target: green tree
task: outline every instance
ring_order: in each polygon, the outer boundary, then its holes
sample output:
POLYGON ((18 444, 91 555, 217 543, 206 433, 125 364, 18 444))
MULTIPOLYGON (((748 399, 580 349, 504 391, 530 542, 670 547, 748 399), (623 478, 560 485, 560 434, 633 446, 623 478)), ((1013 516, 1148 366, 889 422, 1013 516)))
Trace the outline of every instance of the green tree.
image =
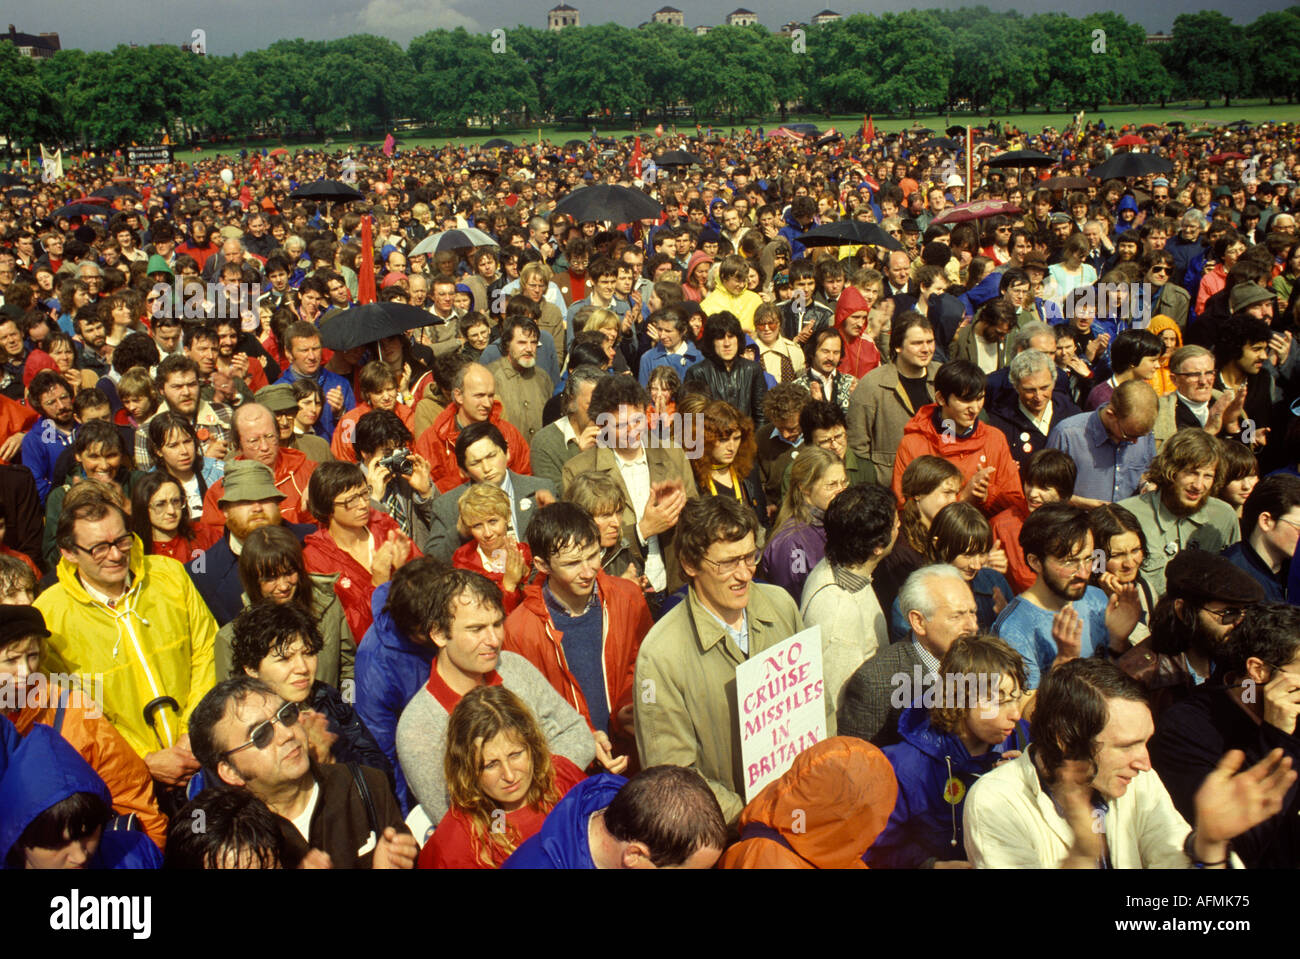
POLYGON ((1244 30, 1219 11, 1207 10, 1196 13, 1179 15, 1174 21, 1171 41, 1167 45, 1166 65, 1180 79, 1186 95, 1204 100, 1207 108, 1213 98, 1224 97, 1224 106, 1229 106, 1233 97, 1248 89, 1250 47, 1244 30))
POLYGON ((908 11, 900 14, 885 13, 880 22, 883 37, 881 65, 884 81, 882 94, 887 102, 904 107, 912 117, 922 107, 937 109, 946 103, 948 98, 948 80, 953 68, 952 36, 930 12, 908 11))
POLYGON ((879 87, 882 78, 879 66, 882 56, 876 18, 861 14, 854 14, 840 21, 833 22, 809 32, 808 51, 817 64, 817 72, 810 85, 809 96, 811 103, 828 116, 833 112, 875 112, 883 108, 879 87))
POLYGON ((1294 101, 1300 83, 1300 7, 1293 7, 1285 11, 1268 12, 1256 19, 1245 31, 1250 48, 1249 60, 1254 66, 1254 92, 1258 95, 1267 96, 1271 105, 1278 96, 1285 96, 1288 102, 1294 101))
POLYGON ((626 111, 636 111, 651 100, 651 92, 645 80, 644 41, 639 31, 612 24, 560 30, 557 55, 552 84, 554 109, 557 115, 568 115, 583 118, 593 114, 614 117, 626 111))
POLYGON ((0 42, 0 129, 12 147, 16 140, 29 142, 46 138, 56 139, 55 102, 33 60, 20 54, 14 44, 0 42))
POLYGON ((771 110, 776 98, 776 87, 773 77, 774 65, 766 29, 755 27, 718 27, 701 38, 686 64, 685 72, 687 92, 698 113, 707 116, 725 116, 733 123, 747 116, 761 116, 771 110))
POLYGON ((463 128, 470 119, 486 120, 494 129, 503 114, 538 110, 536 87, 522 56, 507 45, 505 52, 493 53, 491 35, 470 34, 461 27, 453 32, 431 31, 412 41, 409 54, 418 79, 417 110, 422 117, 441 127, 463 128))
POLYGON ((521 25, 507 33, 507 49, 520 56, 533 82, 537 97, 537 110, 542 116, 550 115, 553 109, 553 72, 559 46, 559 32, 521 25))

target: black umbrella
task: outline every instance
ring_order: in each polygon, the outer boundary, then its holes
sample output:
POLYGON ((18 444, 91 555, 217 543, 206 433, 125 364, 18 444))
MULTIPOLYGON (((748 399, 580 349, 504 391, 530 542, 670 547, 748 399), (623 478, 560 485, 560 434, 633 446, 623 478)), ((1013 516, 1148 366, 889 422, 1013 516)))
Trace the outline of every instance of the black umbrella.
POLYGON ((9 173, 0 173, 0 187, 4 187, 13 186, 21 184, 24 181, 19 177, 9 173))
POLYGON ((816 125, 811 123, 790 123, 785 125, 785 129, 808 136, 815 136, 820 135, 820 131, 816 125))
POLYGON ((360 200, 364 199, 364 195, 348 184, 335 180, 322 179, 299 187, 289 195, 289 199, 299 199, 341 201, 360 200))
POLYGON ((1094 178, 1107 179, 1135 177, 1153 173, 1167 173, 1173 170, 1173 162, 1154 154, 1125 152, 1116 154, 1098 166, 1089 170, 1088 175, 1094 178))
POLYGON ((612 137, 598 137, 595 142, 599 145, 608 146, 616 146, 618 141, 612 137))
POLYGON ((577 222, 607 220, 616 223, 626 223, 642 219, 656 218, 663 213, 663 206, 640 190, 614 185, 598 185, 578 189, 563 198, 556 205, 553 211, 569 215, 577 222))
POLYGON ((989 159, 987 162, 990 168, 1001 168, 1051 166, 1056 163, 1056 159, 1038 151, 1028 150, 1020 150, 1004 153, 989 159))
POLYGON ((5 191, 8 198, 30 198, 34 196, 31 190, 24 187, 15 187, 5 191))
POLYGON ((966 127, 959 125, 954 125, 949 127, 945 130, 945 134, 950 137, 960 137, 964 136, 966 132, 966 127))
POLYGON ((806 246, 832 246, 854 244, 866 244, 883 247, 900 252, 903 248, 899 241, 888 234, 878 224, 860 222, 856 220, 843 220, 818 226, 798 237, 798 240, 806 246))
POLYGON ((954 139, 943 137, 938 137, 927 140, 917 145, 916 149, 921 150, 937 149, 948 150, 958 150, 961 146, 960 142, 954 139))
POLYGON ((100 156, 88 158, 84 163, 85 166, 92 166, 97 167, 111 165, 113 162, 112 158, 100 156))
POLYGON ((380 339, 402 334, 409 330, 428 325, 434 321, 432 315, 414 306, 390 301, 363 305, 334 312, 321 320, 320 327, 322 345, 331 350, 341 351, 373 343, 380 339))
POLYGON ((1165 125, 1171 128, 1182 128, 1187 126, 1186 122, 1181 120, 1176 120, 1172 121, 1168 121, 1165 125))
POLYGON ((515 145, 507 140, 500 138, 492 138, 482 144, 483 147, 488 149, 501 148, 512 149, 515 145))
POLYGON ((816 139, 813 146, 821 146, 840 141, 844 139, 843 135, 837 131, 832 130, 816 139))
POLYGON ((111 185, 102 188, 94 192, 93 196, 101 197, 107 199, 112 199, 123 196, 139 199, 139 195, 136 191, 129 187, 120 185, 111 185))
POLYGON ((563 145, 564 149, 575 149, 583 147, 586 145, 587 141, 579 139, 573 139, 566 141, 563 145))
POLYGON ((918 127, 916 128, 910 128, 904 131, 906 133, 912 135, 929 135, 935 133, 936 131, 927 127, 918 127))
POLYGON ((53 212, 52 217, 57 218, 79 216, 101 216, 112 212, 110 208, 89 203, 79 202, 74 202, 58 209, 53 212))
POLYGON ((658 156, 652 158, 656 166, 663 167, 703 165, 701 158, 687 151, 675 150, 669 150, 658 156))

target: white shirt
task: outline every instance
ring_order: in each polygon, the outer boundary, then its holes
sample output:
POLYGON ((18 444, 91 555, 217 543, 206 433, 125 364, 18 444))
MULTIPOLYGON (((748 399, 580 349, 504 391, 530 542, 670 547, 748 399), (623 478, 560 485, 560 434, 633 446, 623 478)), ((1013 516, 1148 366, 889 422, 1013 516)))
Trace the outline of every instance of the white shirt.
POLYGON ((1209 400, 1199 403, 1193 402, 1180 392, 1177 392, 1177 401, 1183 403, 1196 417, 1203 427, 1208 419, 1209 400))
POLYGON ((304 840, 310 842, 309 834, 310 824, 314 811, 319 799, 320 792, 318 783, 313 780, 312 792, 302 813, 291 821, 304 840))
POLYGON ((999 344, 995 342, 989 342, 977 334, 973 334, 976 350, 976 363, 985 374, 990 374, 998 369, 998 360, 999 344))
MULTIPOLYGON (((633 512, 638 519, 643 515, 651 494, 648 461, 643 447, 635 460, 629 461, 615 451, 615 456, 624 484, 628 491, 633 512)), ((657 534, 645 538, 646 556, 645 574, 655 591, 663 591, 667 585, 667 572, 657 534)))
POLYGON ((1049 434, 1051 425, 1053 410, 1052 403, 1049 401, 1042 414, 1038 416, 1033 415, 1021 402, 1019 405, 1020 410, 1037 430, 1045 436, 1049 434))
POLYGON ((500 488, 506 493, 509 498, 511 505, 510 533, 515 536, 516 541, 520 541, 521 537, 518 531, 520 527, 520 523, 518 513, 518 506, 516 505, 512 482, 509 471, 506 471, 500 488))

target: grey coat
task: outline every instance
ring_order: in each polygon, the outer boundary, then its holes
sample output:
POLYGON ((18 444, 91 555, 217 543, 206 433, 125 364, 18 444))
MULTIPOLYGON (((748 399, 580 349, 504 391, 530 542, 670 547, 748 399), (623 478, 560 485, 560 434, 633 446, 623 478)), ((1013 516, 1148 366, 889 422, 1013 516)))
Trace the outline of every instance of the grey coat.
MULTIPOLYGON (((457 528, 459 516, 458 506, 460 498, 472 484, 464 483, 433 500, 428 535, 421 548, 425 555, 450 563, 454 551, 467 540, 460 536, 457 528)), ((552 483, 544 479, 510 472, 509 476, 514 493, 514 509, 518 513, 521 529, 517 530, 519 542, 525 539, 528 523, 537 508, 535 497, 539 489, 545 489, 558 499, 558 491, 552 483)))
POLYGON ((901 681, 906 681, 905 691, 914 685, 916 667, 925 669, 910 640, 905 642, 894 643, 882 649, 853 673, 842 690, 838 714, 838 735, 856 736, 881 747, 899 742, 898 720, 903 710, 893 704, 906 698, 909 706, 912 699, 894 693, 901 681))
MULTIPOLYGON (((897 367, 891 363, 874 369, 860 380, 850 397, 846 415, 848 445, 861 460, 869 461, 875 469, 877 482, 888 486, 892 481, 895 456, 904 434, 904 428, 917 411, 911 407, 907 393, 900 381, 897 367)), ((934 378, 941 364, 933 360, 926 369, 927 390, 932 402, 934 378)))

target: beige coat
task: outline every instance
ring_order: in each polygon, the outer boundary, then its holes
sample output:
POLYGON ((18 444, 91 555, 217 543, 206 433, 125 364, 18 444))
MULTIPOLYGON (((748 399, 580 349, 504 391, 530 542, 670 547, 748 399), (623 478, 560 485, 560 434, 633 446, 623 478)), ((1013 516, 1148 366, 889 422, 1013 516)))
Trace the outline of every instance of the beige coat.
MULTIPOLYGON (((680 480, 688 498, 696 498, 698 494, 692 471, 684 451, 678 447, 648 447, 646 451, 651 486, 669 480, 680 480)), ((613 450, 597 446, 581 452, 566 462, 562 472, 563 487, 566 496, 575 475, 594 469, 606 473, 616 482, 630 503, 630 498, 613 450)), ((667 574, 667 591, 672 592, 685 583, 678 558, 675 529, 659 534, 659 543, 667 574)), ((640 519, 629 505, 623 512, 621 533, 623 541, 633 545, 639 561, 644 565, 645 552, 635 528, 640 519)))
POLYGON ((538 367, 525 371, 518 370, 504 357, 491 363, 488 367, 495 377, 496 393, 502 404, 502 418, 517 428, 530 445, 543 424, 543 409, 553 392, 553 384, 549 375, 538 367))
MULTIPOLYGON (((875 470, 877 482, 886 485, 891 484, 896 452, 902 441, 905 427, 916 412, 911 406, 906 391, 900 382, 897 367, 891 363, 874 369, 861 379, 851 395, 847 412, 847 439, 849 446, 860 459, 871 463, 875 470)), ((932 361, 926 370, 927 388, 932 401, 934 377, 941 365, 938 361, 932 361)))
POLYGON ((637 745, 643 769, 660 763, 695 768, 708 782, 729 824, 735 823, 744 807, 744 780, 735 674, 738 665, 803 629, 798 610, 789 594, 779 587, 756 583, 751 584, 748 614, 749 658, 743 653, 711 613, 702 606, 693 589, 650 630, 640 648, 636 663, 634 716, 637 745))

